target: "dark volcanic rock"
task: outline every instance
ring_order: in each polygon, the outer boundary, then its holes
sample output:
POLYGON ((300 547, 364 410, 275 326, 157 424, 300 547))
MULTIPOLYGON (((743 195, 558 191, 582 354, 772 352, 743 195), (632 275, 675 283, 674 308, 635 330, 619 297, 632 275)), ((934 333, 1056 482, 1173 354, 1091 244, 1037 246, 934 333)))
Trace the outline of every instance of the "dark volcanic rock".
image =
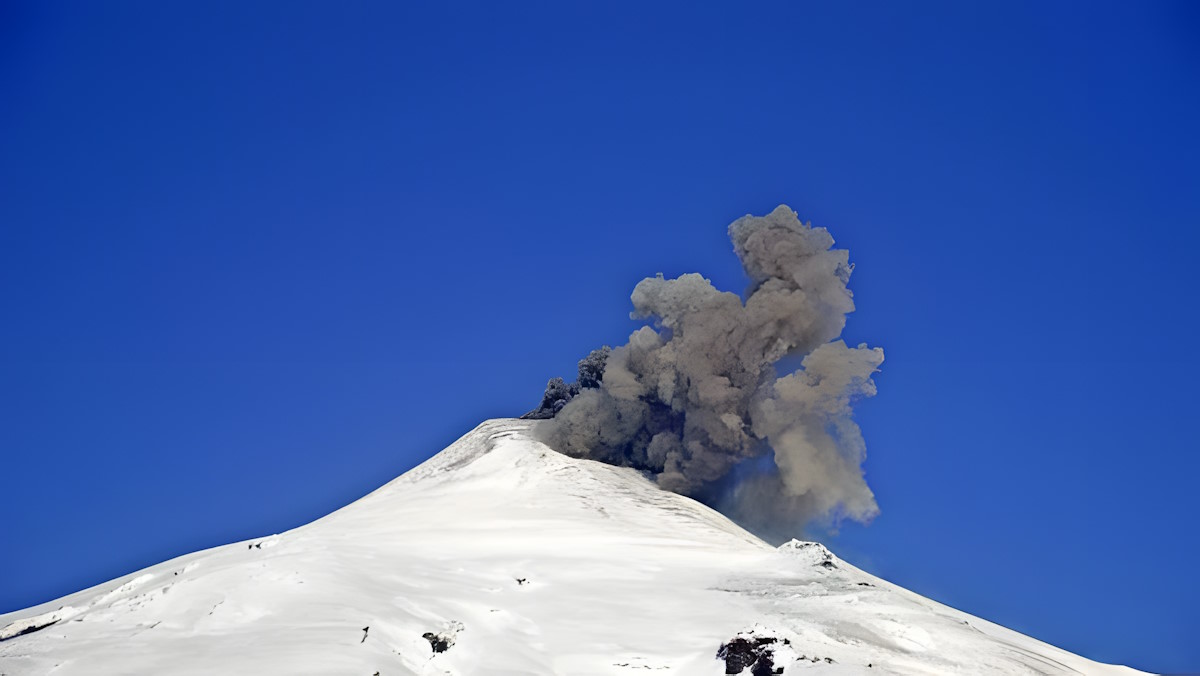
POLYGON ((456 638, 459 633, 464 630, 463 623, 456 621, 449 621, 444 630, 436 633, 432 632, 427 632, 422 635, 429 643, 434 653, 442 653, 446 651, 455 644, 456 638))
POLYGON ((43 623, 32 624, 8 636, 0 637, 0 642, 7 641, 36 632, 56 624, 60 621, 57 618, 43 623))
POLYGON ((441 653, 447 651, 452 644, 451 639, 442 635, 431 632, 427 632, 422 635, 430 644, 434 653, 441 653))
MULTIPOLYGON (((717 653, 717 658, 725 661, 726 669, 725 673, 729 675, 740 674, 749 667, 751 676, 766 676, 783 673, 783 667, 776 667, 774 663, 774 645, 781 640, 768 636, 754 636, 740 635, 721 645, 717 653)), ((782 639, 783 645, 790 642, 786 639, 782 639)))

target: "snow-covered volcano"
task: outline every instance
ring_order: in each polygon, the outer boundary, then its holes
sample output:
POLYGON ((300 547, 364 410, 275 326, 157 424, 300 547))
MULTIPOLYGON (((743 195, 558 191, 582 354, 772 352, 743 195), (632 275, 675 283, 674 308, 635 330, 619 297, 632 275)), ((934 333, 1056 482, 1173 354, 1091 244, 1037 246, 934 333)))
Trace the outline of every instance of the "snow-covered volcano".
POLYGON ((282 534, 187 555, 35 608, 0 616, 0 674, 7 676, 129 674, 255 674, 378 676, 410 674, 719 674, 734 673, 927 674, 1138 673, 1128 668, 1102 665, 921 597, 850 566, 818 544, 793 541, 775 549, 698 502, 660 489, 635 471, 563 456, 530 437, 530 421, 487 421, 428 461, 373 493, 321 520, 282 534))

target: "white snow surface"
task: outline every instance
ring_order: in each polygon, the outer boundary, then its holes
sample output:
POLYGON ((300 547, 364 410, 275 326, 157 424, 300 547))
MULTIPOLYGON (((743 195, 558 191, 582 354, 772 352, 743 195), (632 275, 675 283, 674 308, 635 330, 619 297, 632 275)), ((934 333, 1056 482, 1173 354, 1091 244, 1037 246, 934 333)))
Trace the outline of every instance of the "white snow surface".
POLYGON ((356 502, 320 520, 285 533, 190 554, 40 606, 0 616, 0 675, 260 674, 365 676, 511 674, 672 674, 704 676, 727 673, 717 648, 742 632, 778 639, 774 665, 794 674, 1134 674, 1133 669, 1099 664, 902 589, 840 560, 820 544, 794 541, 775 549, 706 506, 658 488, 634 470, 563 456, 531 437, 532 421, 494 420, 484 423, 423 464, 356 502), (450 639, 446 651, 435 654, 426 633, 450 639))

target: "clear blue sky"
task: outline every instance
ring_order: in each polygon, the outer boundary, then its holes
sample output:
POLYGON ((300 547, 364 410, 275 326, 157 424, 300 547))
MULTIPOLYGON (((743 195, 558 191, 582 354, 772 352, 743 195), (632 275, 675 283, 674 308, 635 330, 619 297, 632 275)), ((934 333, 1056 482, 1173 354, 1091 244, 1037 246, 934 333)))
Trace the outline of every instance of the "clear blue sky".
POLYGON ((511 7, 449 3, 25 3, 0 3, 0 612, 29 606, 185 552, 295 527, 354 500, 425 458, 482 420, 532 408, 549 376, 572 374, 575 361, 596 345, 624 341, 631 286, 644 275, 700 271, 732 291, 745 283, 724 231, 734 217, 788 203, 851 250, 857 306, 846 336, 887 350, 878 396, 859 407, 882 516, 870 527, 847 526, 830 544, 854 562, 921 593, 1093 658, 1162 671, 1200 671, 1200 549, 1195 338, 1200 277, 1200 9, 1181 3, 724 3, 552 3, 511 7))

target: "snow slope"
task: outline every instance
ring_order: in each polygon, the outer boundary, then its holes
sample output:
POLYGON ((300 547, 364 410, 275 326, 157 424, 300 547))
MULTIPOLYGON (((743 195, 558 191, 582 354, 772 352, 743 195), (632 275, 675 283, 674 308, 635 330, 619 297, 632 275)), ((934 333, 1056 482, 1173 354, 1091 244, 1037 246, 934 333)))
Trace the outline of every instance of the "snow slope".
POLYGON ((416 674, 725 674, 727 664, 715 657, 719 647, 745 629, 776 640, 775 664, 787 674, 1133 674, 1132 669, 1102 665, 913 594, 840 561, 819 544, 796 542, 774 549, 704 505, 659 489, 635 471, 563 456, 529 437, 532 421, 495 420, 484 423, 433 458, 359 501, 311 524, 274 536, 197 552, 34 608, 0 616, 0 672, 3 676, 129 674, 301 674, 358 676, 416 674), (449 646, 434 654, 433 643, 449 646))

